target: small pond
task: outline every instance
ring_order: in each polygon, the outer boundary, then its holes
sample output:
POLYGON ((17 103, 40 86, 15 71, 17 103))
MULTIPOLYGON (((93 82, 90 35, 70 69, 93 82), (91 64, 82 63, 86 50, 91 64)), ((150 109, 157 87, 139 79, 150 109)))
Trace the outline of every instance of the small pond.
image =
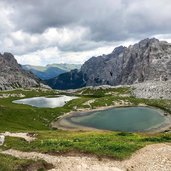
POLYGON ((37 107, 42 108, 50 108, 61 107, 65 105, 65 104, 71 100, 78 98, 79 97, 71 96, 67 96, 63 95, 65 96, 54 97, 52 98, 42 97, 26 98, 25 99, 17 100, 13 101, 13 103, 22 104, 24 104, 37 107))
POLYGON ((114 108, 106 110, 92 112, 86 113, 81 113, 77 115, 74 115, 66 119, 73 124, 99 129, 109 130, 128 131, 130 132, 143 131, 149 130, 153 128, 157 128, 161 126, 164 122, 165 121, 165 117, 161 115, 162 111, 154 108, 146 107, 126 107, 124 108, 114 108))

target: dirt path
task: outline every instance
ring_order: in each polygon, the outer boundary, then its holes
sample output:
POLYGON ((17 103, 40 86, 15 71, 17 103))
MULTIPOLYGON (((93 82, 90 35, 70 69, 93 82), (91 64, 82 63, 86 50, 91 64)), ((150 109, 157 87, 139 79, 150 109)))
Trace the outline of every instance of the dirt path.
POLYGON ((141 149, 134 154, 132 156, 130 159, 122 161, 118 161, 106 159, 103 159, 99 161, 96 157, 88 157, 84 156, 80 157, 74 156, 54 156, 46 154, 43 154, 35 152, 23 152, 10 149, 11 150, 4 151, 0 153, 7 154, 8 154, 16 157, 30 159, 42 159, 49 163, 53 164, 55 168, 50 171, 171 171, 171 144, 155 144, 153 145, 149 145, 141 149))
POLYGON ((91 103, 94 103, 95 101, 95 99, 90 99, 92 100, 89 100, 82 104, 84 105, 88 105, 91 110, 92 108, 91 103))

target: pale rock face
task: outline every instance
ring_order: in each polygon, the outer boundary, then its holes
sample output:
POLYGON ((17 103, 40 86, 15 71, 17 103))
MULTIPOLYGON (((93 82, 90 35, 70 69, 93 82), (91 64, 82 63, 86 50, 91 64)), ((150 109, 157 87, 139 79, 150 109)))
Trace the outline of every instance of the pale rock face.
POLYGON ((87 77, 87 85, 93 85, 93 86, 105 84, 113 85, 126 84, 132 84, 142 82, 149 80, 153 80, 157 81, 161 80, 163 81, 171 79, 171 44, 157 40, 158 39, 152 38, 154 39, 147 39, 143 40, 136 44, 127 48, 123 47, 116 48, 111 54, 92 58, 85 62, 81 69, 81 70, 87 77))
POLYGON ((2 54, 4 55, 0 54, 0 90, 10 90, 16 88, 23 88, 28 87, 26 88, 33 87, 40 87, 43 85, 39 82, 41 81, 30 72, 28 72, 22 69, 22 68, 17 62, 12 54, 8 53, 7 53, 2 54))

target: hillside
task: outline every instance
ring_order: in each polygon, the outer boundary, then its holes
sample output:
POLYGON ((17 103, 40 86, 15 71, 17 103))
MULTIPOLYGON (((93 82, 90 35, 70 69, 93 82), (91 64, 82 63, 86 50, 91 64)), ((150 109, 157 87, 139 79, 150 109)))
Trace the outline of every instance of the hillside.
POLYGON ((87 84, 86 83, 83 79, 81 71, 80 73, 77 69, 73 70, 70 70, 72 71, 61 74, 58 76, 54 78, 47 80, 45 80, 45 83, 48 84, 51 88, 56 89, 56 88, 59 89, 76 89, 82 87, 83 87, 87 84))
POLYGON ((34 74, 39 78, 43 80, 45 80, 53 78, 63 73, 68 72, 73 69, 80 69, 81 65, 79 64, 51 64, 44 66, 40 66, 26 65, 22 65, 22 68, 26 70, 30 71, 34 74))
POLYGON ((22 88, 39 87, 45 87, 45 85, 44 85, 40 82, 39 78, 38 78, 30 72, 23 70, 22 68, 17 62, 13 55, 9 53, 6 53, 2 54, 4 55, 0 54, 0 90, 7 90, 17 88, 22 88))
MULTIPOLYGON (((148 38, 143 40, 138 43, 131 45, 127 48, 127 47, 120 46, 114 49, 112 53, 110 54, 91 58, 82 65, 81 69, 78 73, 78 78, 82 80, 78 82, 75 78, 74 80, 77 85, 76 87, 90 86, 107 85, 113 85, 111 86, 120 85, 127 85, 149 81, 165 81, 171 79, 171 44, 164 41, 160 41, 154 38, 150 39, 148 38)), ((74 88, 72 87, 65 86, 70 84, 69 80, 73 82, 73 75, 68 73, 60 76, 56 78, 52 81, 51 79, 49 84, 47 80, 47 82, 51 87, 51 82, 53 82, 53 88, 61 89, 74 88), (70 74, 70 79, 64 79, 69 76, 70 74)), ((74 76, 76 79, 76 74, 74 76)))

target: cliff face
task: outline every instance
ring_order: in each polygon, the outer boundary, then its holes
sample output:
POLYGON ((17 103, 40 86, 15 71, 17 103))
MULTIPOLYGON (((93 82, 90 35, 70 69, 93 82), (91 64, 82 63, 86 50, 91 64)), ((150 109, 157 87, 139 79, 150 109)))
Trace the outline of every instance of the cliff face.
POLYGON ((130 84, 147 81, 148 80, 164 80, 171 79, 171 44, 165 42, 161 42, 156 39, 145 39, 134 45, 127 48, 122 46, 115 49, 111 54, 102 56, 96 58, 92 58, 89 60, 82 66, 81 71, 86 74, 88 79, 86 85, 97 85, 106 84, 113 85, 126 84, 130 84))
MULTIPOLYGON (((161 81, 171 80, 171 44, 163 41, 160 41, 154 38, 151 39, 147 39, 143 40, 138 43, 128 47, 129 48, 121 46, 114 49, 114 51, 110 54, 97 57, 92 57, 82 65, 81 70, 77 73, 81 76, 85 86, 109 85, 126 85, 148 81, 161 81)), ((58 88, 58 84, 62 79, 58 77, 54 83, 54 87, 58 88)), ((65 85, 69 84, 69 79, 67 82, 63 82, 62 86, 66 90, 65 85)), ((65 75, 61 78, 64 80, 65 75)), ((82 87, 83 85, 76 85, 82 87)))
POLYGON ((43 86, 41 87, 45 86, 39 82, 41 81, 30 72, 28 72, 22 69, 22 68, 17 62, 12 54, 8 53, 7 53, 2 54, 4 55, 0 54, 0 90, 8 90, 16 88, 25 88, 34 87, 38 87, 43 86))

